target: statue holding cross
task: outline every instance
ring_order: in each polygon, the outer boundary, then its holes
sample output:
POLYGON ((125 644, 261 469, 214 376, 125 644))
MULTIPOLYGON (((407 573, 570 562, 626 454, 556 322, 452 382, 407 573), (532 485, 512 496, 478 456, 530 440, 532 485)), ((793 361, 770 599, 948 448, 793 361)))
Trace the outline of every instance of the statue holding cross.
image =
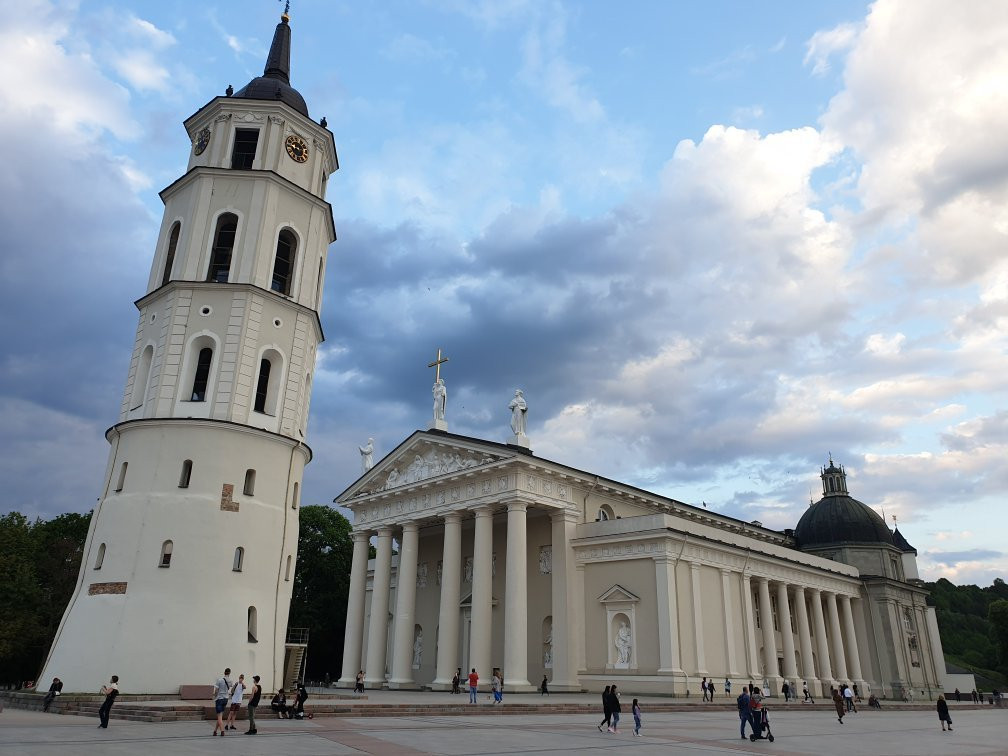
POLYGON ((445 418, 446 397, 447 391, 443 380, 440 376, 440 365, 448 361, 448 356, 443 356, 439 347, 437 354, 437 359, 433 362, 429 363, 428 367, 432 367, 436 368, 435 382, 432 389, 433 397, 434 401, 433 406, 433 420, 431 424, 432 428, 443 430, 447 429, 445 418))

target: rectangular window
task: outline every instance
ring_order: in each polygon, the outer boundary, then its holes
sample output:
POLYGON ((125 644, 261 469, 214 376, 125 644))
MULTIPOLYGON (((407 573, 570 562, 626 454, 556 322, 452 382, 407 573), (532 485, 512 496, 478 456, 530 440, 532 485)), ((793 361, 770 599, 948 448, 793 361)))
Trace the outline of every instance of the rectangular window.
POLYGON ((178 487, 181 488, 188 488, 190 484, 192 468, 192 460, 185 460, 183 464, 178 487))
POLYGON ((123 462, 121 466, 117 484, 114 492, 120 492, 123 490, 125 481, 128 464, 127 462, 123 462))
POLYGON ((236 129, 231 165, 231 169, 251 169, 255 157, 259 133, 258 129, 236 129))
POLYGON ((774 630, 780 630, 779 624, 776 596, 771 596, 770 599, 772 615, 773 627, 774 630))

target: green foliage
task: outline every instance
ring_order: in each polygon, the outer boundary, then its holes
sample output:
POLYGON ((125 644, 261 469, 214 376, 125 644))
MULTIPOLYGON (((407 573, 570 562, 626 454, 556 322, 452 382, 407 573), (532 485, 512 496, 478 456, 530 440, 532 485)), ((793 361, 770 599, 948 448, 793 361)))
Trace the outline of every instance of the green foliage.
POLYGON ((936 608, 937 619, 945 653, 955 662, 989 676, 993 675, 1008 675, 1008 584, 998 577, 990 587, 982 588, 975 585, 956 586, 943 577, 935 583, 927 584, 936 608))
POLYGON ((0 684, 14 684, 36 678, 76 582, 84 543, 90 520, 90 514, 65 514, 51 520, 30 522, 24 515, 13 512, 0 517, 0 618, 0 684))
POLYGON ((301 506, 299 543, 289 623, 290 627, 308 627, 310 631, 307 661, 309 679, 322 680, 327 673, 335 680, 340 674, 353 547, 350 522, 335 509, 322 505, 301 506))

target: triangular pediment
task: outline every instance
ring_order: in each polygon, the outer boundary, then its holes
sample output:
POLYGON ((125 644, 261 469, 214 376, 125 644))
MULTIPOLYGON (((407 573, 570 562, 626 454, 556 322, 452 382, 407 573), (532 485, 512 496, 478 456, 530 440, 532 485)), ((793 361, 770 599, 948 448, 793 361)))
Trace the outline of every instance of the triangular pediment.
POLYGON ((640 601, 640 598, 618 584, 614 585, 597 598, 599 602, 604 604, 611 603, 635 603, 640 601))
POLYGON ((417 431, 364 474, 336 499, 337 503, 346 505, 357 499, 392 490, 420 485, 431 480, 447 478, 489 466, 517 455, 498 444, 486 443, 453 436, 448 434, 417 431))

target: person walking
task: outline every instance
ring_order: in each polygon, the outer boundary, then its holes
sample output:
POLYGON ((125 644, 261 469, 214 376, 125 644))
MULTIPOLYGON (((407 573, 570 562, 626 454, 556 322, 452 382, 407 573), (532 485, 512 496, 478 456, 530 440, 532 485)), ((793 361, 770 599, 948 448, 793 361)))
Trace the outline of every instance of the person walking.
POLYGON ((702 699, 705 703, 708 699, 707 677, 703 677, 701 684, 702 693, 703 699, 702 699))
POLYGON ((838 722, 842 724, 845 710, 843 697, 839 691, 831 686, 831 695, 838 717, 838 722))
POLYGON ((954 692, 955 697, 957 702, 961 702, 961 693, 960 691, 957 687, 954 692))
POLYGON ((502 682, 499 671, 495 669, 492 678, 491 686, 493 694, 494 704, 501 703, 502 701, 502 682))
POLYGON ((452 687, 451 694, 456 694, 460 693, 461 671, 459 667, 452 680, 452 687))
POLYGON ((790 687, 787 681, 785 681, 782 686, 782 692, 785 698, 785 703, 788 703, 790 699, 790 687))
POLYGON ((63 682, 58 677, 54 677, 53 681, 43 701, 43 711, 48 712, 53 700, 60 695, 63 687, 63 682))
POLYGON ((854 701, 854 696, 852 690, 848 685, 844 685, 843 690, 843 694, 845 701, 847 712, 852 712, 857 713, 856 705, 854 701))
POLYGON ((750 696, 747 688, 744 685, 742 692, 737 698, 737 704, 740 721, 740 734, 742 739, 746 740, 745 729, 746 723, 749 722, 751 727, 750 714, 750 696))
POLYGON ((808 688, 807 681, 803 681, 803 694, 804 696, 803 703, 810 703, 814 705, 815 702, 810 693, 808 688))
POLYGON ((637 698, 634 698, 632 704, 632 712, 634 720, 634 729, 633 736, 640 736, 641 718, 641 710, 637 698))
POLYGON ((470 698, 469 702, 472 704, 477 704, 478 673, 477 675, 475 668, 471 668, 471 672, 468 676, 468 681, 470 698))
POLYGON ((609 730, 611 721, 611 707, 609 698, 611 687, 607 685, 602 694, 602 704, 604 717, 597 727, 601 733, 604 724, 609 730))
POLYGON ((231 672, 230 668, 226 668, 222 677, 218 679, 214 685, 214 698, 216 715, 217 719, 213 733, 214 737, 218 735, 218 729, 221 736, 225 735, 226 728, 223 719, 223 715, 228 703, 231 687, 229 676, 231 672))
POLYGON ((731 690, 731 680, 726 677, 724 685, 725 695, 730 698, 731 690))
POLYGON ((762 734, 762 711, 763 707, 762 702, 763 696, 758 688, 750 694, 750 704, 749 709, 750 723, 753 733, 759 738, 762 734))
POLYGON ((360 694, 364 694, 364 674, 361 669, 356 676, 354 692, 360 694))
POLYGON ((937 702, 937 712, 942 727, 942 731, 946 731, 946 722, 948 726, 948 731, 952 731, 952 722, 950 716, 947 702, 943 695, 939 695, 937 702))
POLYGON ((112 675, 108 685, 103 685, 100 692, 107 696, 99 710, 100 728, 107 728, 109 721, 111 708, 115 700, 119 693, 118 684, 119 679, 117 675, 112 675))
POLYGON ((253 684, 251 688, 251 696, 247 708, 247 712, 249 727, 245 734, 256 735, 257 731, 255 719, 255 715, 256 709, 260 703, 261 695, 260 676, 252 675, 253 684))
POLYGON ((547 675, 545 673, 541 685, 541 695, 549 695, 547 675))
POLYGON ((621 711, 619 699, 619 694, 617 691, 617 687, 615 684, 610 687, 610 700, 611 722, 610 732, 618 735, 618 727, 621 711))
POLYGON ((244 675, 241 674, 230 690, 229 697, 230 706, 226 723, 225 729, 236 730, 234 723, 242 703, 245 688, 244 675))

